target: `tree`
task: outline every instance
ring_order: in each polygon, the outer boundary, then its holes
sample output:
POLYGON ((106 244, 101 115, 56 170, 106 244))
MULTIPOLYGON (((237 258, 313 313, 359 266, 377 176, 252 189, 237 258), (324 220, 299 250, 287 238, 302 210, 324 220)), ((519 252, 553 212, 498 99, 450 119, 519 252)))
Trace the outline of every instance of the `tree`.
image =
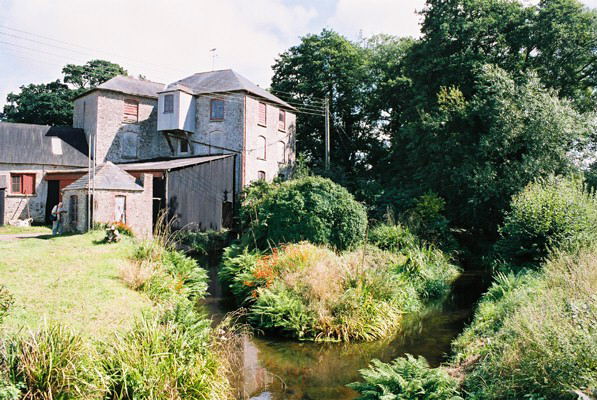
POLYGON ((579 109, 586 110, 596 106, 593 90, 597 79, 596 53, 597 35, 597 12, 587 9, 577 0, 542 0, 538 4, 525 7, 520 1, 502 0, 429 0, 423 13, 424 19, 422 27, 423 38, 414 46, 408 58, 408 76, 413 79, 418 104, 427 108, 435 103, 437 93, 441 87, 458 86, 466 97, 473 94, 475 78, 474 73, 484 64, 494 64, 511 73, 514 78, 523 78, 526 72, 534 69, 545 86, 557 90, 561 96, 571 99, 579 109))
POLYGON ((72 90, 58 80, 45 84, 31 84, 20 87, 20 94, 10 93, 7 96, 7 102, 1 115, 1 119, 12 122, 16 122, 49 125, 70 125, 72 122, 72 113, 73 109, 72 100, 72 90))
POLYGON ((64 77, 64 82, 70 84, 76 89, 89 89, 95 87, 117 75, 127 75, 127 71, 119 65, 105 60, 92 60, 83 65, 67 64, 62 70, 64 77))
POLYGON ((106 81, 119 74, 127 75, 127 71, 117 64, 102 60, 92 60, 81 66, 69 64, 64 67, 62 71, 64 75, 63 82, 59 80, 45 84, 32 84, 21 86, 19 93, 8 93, 7 98, 7 103, 0 115, 0 119, 13 122, 49 125, 72 125, 73 100, 77 95, 106 81))
POLYGON ((495 232, 512 197, 534 179, 552 174, 563 174, 575 169, 569 153, 582 145, 591 134, 593 129, 588 117, 575 110, 570 101, 558 99, 556 91, 544 88, 536 74, 528 73, 523 81, 517 83, 510 74, 498 67, 487 65, 477 72, 478 77, 474 86, 474 94, 468 101, 458 88, 442 88, 438 95, 438 107, 435 111, 422 114, 420 120, 410 123, 395 136, 392 157, 398 161, 388 175, 394 177, 394 182, 413 197, 431 190, 446 200, 448 217, 459 226, 495 232))

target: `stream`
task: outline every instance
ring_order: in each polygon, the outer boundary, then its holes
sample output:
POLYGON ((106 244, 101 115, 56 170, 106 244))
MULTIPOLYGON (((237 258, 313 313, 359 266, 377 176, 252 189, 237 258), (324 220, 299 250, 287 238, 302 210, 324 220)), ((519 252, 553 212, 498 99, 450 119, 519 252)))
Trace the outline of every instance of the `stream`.
MULTIPOLYGON (((358 343, 323 343, 301 342, 258 336, 243 339, 242 368, 236 386, 239 400, 353 400, 358 394, 344 385, 360 379, 359 370, 367 367, 373 358, 387 362, 407 353, 417 356, 423 355, 433 367, 445 361, 450 352, 450 343, 463 329, 470 320, 475 303, 487 285, 484 274, 476 271, 463 272, 454 285, 451 294, 440 304, 430 306, 422 313, 406 317, 399 332, 390 338, 374 342, 358 343)), ((223 294, 217 279, 217 268, 213 266, 210 270, 210 295, 205 301, 207 312, 214 321, 219 321, 229 311, 233 309, 223 294)))

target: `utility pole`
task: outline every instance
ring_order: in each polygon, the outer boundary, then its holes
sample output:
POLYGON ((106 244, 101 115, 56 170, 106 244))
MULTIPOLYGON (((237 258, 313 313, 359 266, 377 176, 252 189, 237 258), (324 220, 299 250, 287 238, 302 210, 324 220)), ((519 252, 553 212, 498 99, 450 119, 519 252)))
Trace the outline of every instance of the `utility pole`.
POLYGON ((325 141, 324 139, 325 146, 325 169, 328 170, 330 166, 330 133, 329 118, 330 114, 329 105, 329 100, 326 96, 324 105, 325 109, 325 141))

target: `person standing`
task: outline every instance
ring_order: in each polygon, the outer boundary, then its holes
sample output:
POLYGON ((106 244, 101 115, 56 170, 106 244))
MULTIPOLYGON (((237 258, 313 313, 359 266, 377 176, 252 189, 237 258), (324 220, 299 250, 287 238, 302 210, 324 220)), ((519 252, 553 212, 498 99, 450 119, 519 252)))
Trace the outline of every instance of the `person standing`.
POLYGON ((62 202, 60 202, 54 206, 51 212, 52 228, 52 235, 58 235, 62 234, 64 214, 66 214, 66 210, 64 210, 62 202))

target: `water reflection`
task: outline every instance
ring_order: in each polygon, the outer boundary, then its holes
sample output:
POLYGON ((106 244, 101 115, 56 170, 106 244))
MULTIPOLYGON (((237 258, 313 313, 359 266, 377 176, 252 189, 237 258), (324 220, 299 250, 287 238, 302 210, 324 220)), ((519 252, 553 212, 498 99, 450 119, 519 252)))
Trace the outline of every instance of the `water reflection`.
MULTIPOLYGON (((452 295, 441 304, 431 307, 423 315, 406 317, 402 329, 394 337, 380 341, 365 343, 304 343, 264 337, 257 337, 244 339, 242 361, 243 367, 239 374, 237 385, 239 399, 266 400, 347 400, 356 398, 356 393, 344 385, 359 379, 359 369, 366 368, 373 357, 387 362, 406 353, 424 356, 433 367, 442 362, 450 350, 450 344, 454 337, 460 332, 470 316, 473 303, 477 298, 483 285, 479 274, 468 273, 463 275, 456 284, 452 295)), ((211 297, 206 305, 216 320, 226 308, 221 298, 211 297)))

